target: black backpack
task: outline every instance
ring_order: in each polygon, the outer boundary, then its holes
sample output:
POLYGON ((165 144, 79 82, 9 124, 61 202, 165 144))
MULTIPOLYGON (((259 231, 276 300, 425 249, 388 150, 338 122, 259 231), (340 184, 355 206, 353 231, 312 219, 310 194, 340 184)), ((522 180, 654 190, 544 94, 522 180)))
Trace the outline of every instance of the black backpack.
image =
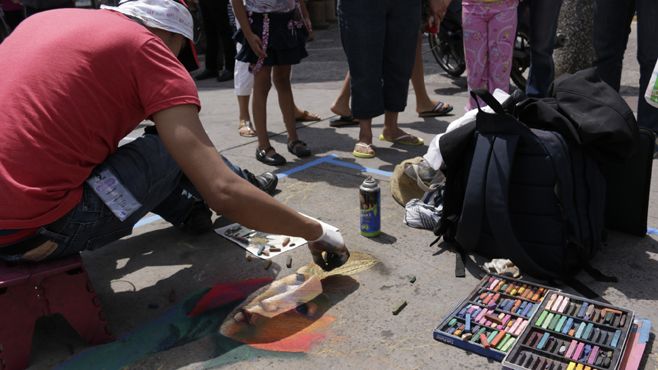
MULTIPOLYGON (((475 253, 490 258, 509 258, 525 273, 540 279, 565 282, 577 286, 572 277, 583 267, 602 280, 614 281, 589 268, 588 263, 600 246, 604 228, 605 182, 595 160, 584 152, 580 145, 556 131, 530 128, 504 109, 486 90, 471 92, 486 102, 496 113, 478 112, 475 124, 467 125, 445 134, 440 140, 446 178, 443 215, 434 231, 436 235, 453 244, 463 257, 467 253, 475 253)), ((594 293, 581 286, 583 292, 591 297, 594 293)))

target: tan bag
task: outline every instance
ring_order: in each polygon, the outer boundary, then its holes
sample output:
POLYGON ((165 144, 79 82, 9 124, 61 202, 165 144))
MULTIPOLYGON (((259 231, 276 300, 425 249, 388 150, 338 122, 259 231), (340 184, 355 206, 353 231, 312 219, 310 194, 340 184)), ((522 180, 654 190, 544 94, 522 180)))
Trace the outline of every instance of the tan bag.
POLYGON ((420 199, 428 189, 417 176, 417 181, 412 179, 404 173, 405 167, 411 165, 420 163, 423 159, 422 157, 416 157, 411 159, 405 160, 395 166, 390 183, 392 196, 398 203, 404 207, 410 200, 416 198, 420 199))

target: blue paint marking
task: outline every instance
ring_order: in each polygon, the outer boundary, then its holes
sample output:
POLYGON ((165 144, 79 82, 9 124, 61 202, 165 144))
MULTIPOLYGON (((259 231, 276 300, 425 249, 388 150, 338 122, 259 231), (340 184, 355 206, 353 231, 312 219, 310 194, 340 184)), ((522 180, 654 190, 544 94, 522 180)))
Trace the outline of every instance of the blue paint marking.
POLYGON ((658 229, 649 227, 647 230, 647 234, 652 235, 658 235, 658 229))
MULTIPOLYGON (((277 174, 277 178, 281 179, 291 175, 325 163, 347 168, 354 169, 367 173, 375 174, 387 177, 392 177, 392 172, 362 166, 358 164, 337 159, 338 157, 334 154, 330 154, 328 155, 317 159, 277 174)), ((135 224, 134 228, 140 227, 162 220, 161 216, 154 215, 143 218, 135 224)), ((658 229, 653 229, 657 235, 658 233, 658 229)))
POLYGON ((279 179, 287 177, 295 173, 303 171, 323 163, 330 161, 336 157, 335 155, 331 154, 330 155, 314 160, 304 164, 283 172, 276 174, 279 179))
POLYGON ((387 177, 391 177, 393 173, 388 171, 381 170, 373 168, 365 167, 355 163, 342 161, 337 159, 331 159, 325 162, 334 165, 359 170, 363 172, 375 174, 387 177))

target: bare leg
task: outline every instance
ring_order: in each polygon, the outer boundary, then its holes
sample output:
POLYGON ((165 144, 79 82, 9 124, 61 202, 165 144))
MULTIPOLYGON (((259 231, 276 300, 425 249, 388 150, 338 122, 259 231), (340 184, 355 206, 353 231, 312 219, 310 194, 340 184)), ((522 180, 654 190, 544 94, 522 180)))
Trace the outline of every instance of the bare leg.
MULTIPOLYGON (((258 145, 259 149, 266 149, 271 147, 268 135, 266 118, 267 120, 267 98, 272 85, 271 78, 271 74, 272 68, 268 66, 263 66, 260 71, 258 71, 254 77, 254 82, 252 106, 255 127, 258 139, 258 145)), ((270 155, 269 151, 267 154, 270 155)))
MULTIPOLYGON (((408 134, 398 127, 398 112, 385 112, 385 117, 384 128, 382 133, 385 138, 389 140, 392 140, 408 134)), ((410 136, 404 140, 408 142, 409 141, 420 144, 424 141, 421 139, 412 135, 408 135, 410 136)))
POLYGON ((372 142, 372 119, 359 119, 360 129, 359 135, 359 139, 355 146, 353 154, 358 157, 365 157, 369 158, 374 156, 375 154, 374 150, 371 146, 372 142))
POLYGON ((291 66, 289 65, 273 66, 273 82, 277 91, 279 104, 282 113, 282 117, 288 133, 288 142, 298 140, 296 128, 295 111, 295 107, 290 80, 291 66))
POLYGON ((249 109, 250 95, 246 95, 244 96, 237 96, 238 103, 239 109, 239 119, 242 120, 247 121, 251 121, 251 119, 249 109))
MULTIPOLYGON (((417 41, 416 54, 414 66, 412 72, 411 80, 416 99, 416 112, 418 113, 432 111, 438 103, 430 98, 426 89, 424 77, 424 69, 422 57, 422 33, 419 34, 417 41)), ((443 103, 448 106, 447 103, 443 103)))
POLYGON ((348 117, 352 115, 350 107, 350 96, 351 98, 350 89, 350 75, 348 71, 344 80, 340 93, 332 105, 330 109, 333 113, 342 116, 346 116, 348 117))

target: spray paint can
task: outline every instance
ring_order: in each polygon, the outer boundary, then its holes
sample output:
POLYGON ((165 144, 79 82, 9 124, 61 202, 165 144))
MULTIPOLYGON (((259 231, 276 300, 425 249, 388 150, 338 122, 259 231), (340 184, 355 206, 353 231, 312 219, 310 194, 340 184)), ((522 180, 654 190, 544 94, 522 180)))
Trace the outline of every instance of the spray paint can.
POLYGON ((359 189, 360 201, 360 231, 363 236, 370 237, 375 237, 381 233, 380 227, 381 225, 380 202, 380 189, 377 181, 371 177, 369 177, 364 180, 359 189))

